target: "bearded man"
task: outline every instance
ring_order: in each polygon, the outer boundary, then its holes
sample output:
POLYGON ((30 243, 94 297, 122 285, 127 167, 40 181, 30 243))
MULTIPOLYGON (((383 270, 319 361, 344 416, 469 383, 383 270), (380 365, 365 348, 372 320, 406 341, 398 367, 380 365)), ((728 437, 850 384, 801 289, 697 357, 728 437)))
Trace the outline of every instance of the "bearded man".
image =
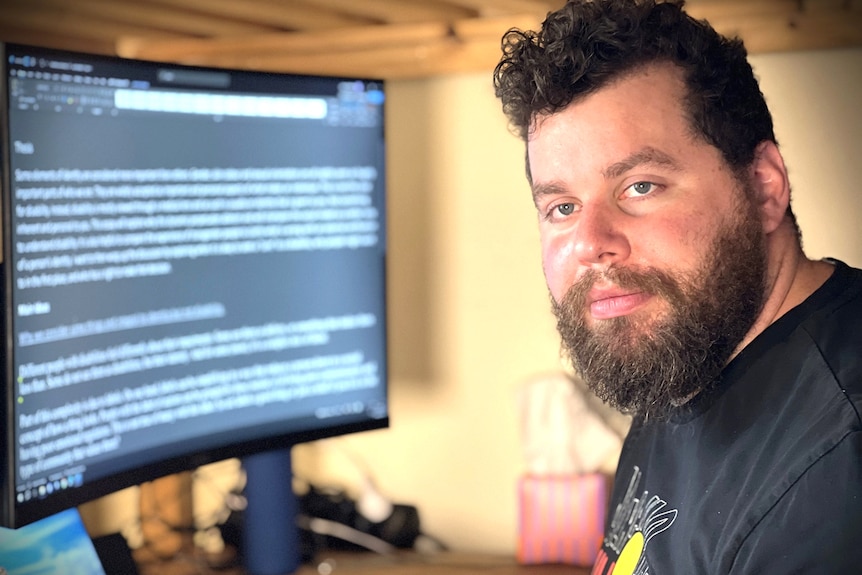
POLYGON ((859 571, 862 559, 862 451, 862 272, 836 260, 814 261, 805 257, 790 200, 788 175, 773 132, 772 119, 740 41, 719 36, 707 23, 690 19, 679 2, 644 0, 573 0, 547 18, 539 32, 510 30, 503 39, 503 57, 494 74, 495 89, 509 120, 526 144, 528 179, 539 218, 543 267, 563 343, 576 371, 600 398, 635 417, 619 461, 603 546, 594 574, 841 573, 859 571))

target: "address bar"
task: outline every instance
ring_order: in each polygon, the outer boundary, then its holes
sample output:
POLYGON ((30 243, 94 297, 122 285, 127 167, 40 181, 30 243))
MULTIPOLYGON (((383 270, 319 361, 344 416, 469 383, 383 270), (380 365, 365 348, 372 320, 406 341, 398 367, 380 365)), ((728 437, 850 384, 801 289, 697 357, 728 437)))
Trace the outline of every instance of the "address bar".
POLYGON ((327 101, 322 98, 286 97, 225 94, 207 94, 160 90, 144 90, 116 89, 114 96, 115 106, 120 109, 145 111, 183 113, 212 115, 308 119, 324 119, 327 113, 327 101))

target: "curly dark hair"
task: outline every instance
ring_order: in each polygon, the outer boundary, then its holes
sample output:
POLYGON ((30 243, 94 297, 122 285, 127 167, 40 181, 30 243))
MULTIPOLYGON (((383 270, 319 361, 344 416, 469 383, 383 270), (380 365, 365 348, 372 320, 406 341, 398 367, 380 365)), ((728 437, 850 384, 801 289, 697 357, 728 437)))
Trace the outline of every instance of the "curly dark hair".
POLYGON ((685 111, 694 132, 719 150, 731 168, 738 174, 753 162, 756 146, 765 139, 775 142, 772 119, 741 40, 722 37, 706 21, 697 21, 683 11, 684 0, 569 0, 564 7, 548 15, 539 32, 511 29, 504 36, 502 42, 503 57, 494 71, 494 88, 512 127, 526 142, 537 116, 560 111, 573 101, 595 92, 615 79, 642 66, 653 63, 672 63, 683 71, 688 93, 684 95, 685 111))

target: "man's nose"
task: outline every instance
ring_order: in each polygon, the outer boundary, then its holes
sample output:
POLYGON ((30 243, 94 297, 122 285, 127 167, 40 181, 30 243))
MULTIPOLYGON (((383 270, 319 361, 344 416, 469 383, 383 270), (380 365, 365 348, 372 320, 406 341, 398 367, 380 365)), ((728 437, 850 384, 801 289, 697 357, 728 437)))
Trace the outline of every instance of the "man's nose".
POLYGON ((573 230, 572 243, 572 252, 581 265, 591 267, 606 267, 611 264, 624 260, 630 255, 630 245, 624 230, 624 214, 619 213, 613 206, 601 205, 584 206, 578 217, 577 223, 573 230))

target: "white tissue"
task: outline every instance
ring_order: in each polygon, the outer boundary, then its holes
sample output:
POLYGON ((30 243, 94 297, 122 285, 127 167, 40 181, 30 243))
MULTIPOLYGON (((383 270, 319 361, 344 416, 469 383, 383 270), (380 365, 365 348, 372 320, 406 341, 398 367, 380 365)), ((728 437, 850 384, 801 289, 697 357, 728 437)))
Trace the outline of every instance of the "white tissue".
POLYGON ((610 408, 596 405, 597 399, 589 396, 586 389, 563 372, 533 377, 520 388, 518 397, 526 472, 532 475, 567 475, 593 473, 601 470, 611 457, 617 457, 621 448, 623 430, 627 423, 614 418, 607 412, 610 408))

